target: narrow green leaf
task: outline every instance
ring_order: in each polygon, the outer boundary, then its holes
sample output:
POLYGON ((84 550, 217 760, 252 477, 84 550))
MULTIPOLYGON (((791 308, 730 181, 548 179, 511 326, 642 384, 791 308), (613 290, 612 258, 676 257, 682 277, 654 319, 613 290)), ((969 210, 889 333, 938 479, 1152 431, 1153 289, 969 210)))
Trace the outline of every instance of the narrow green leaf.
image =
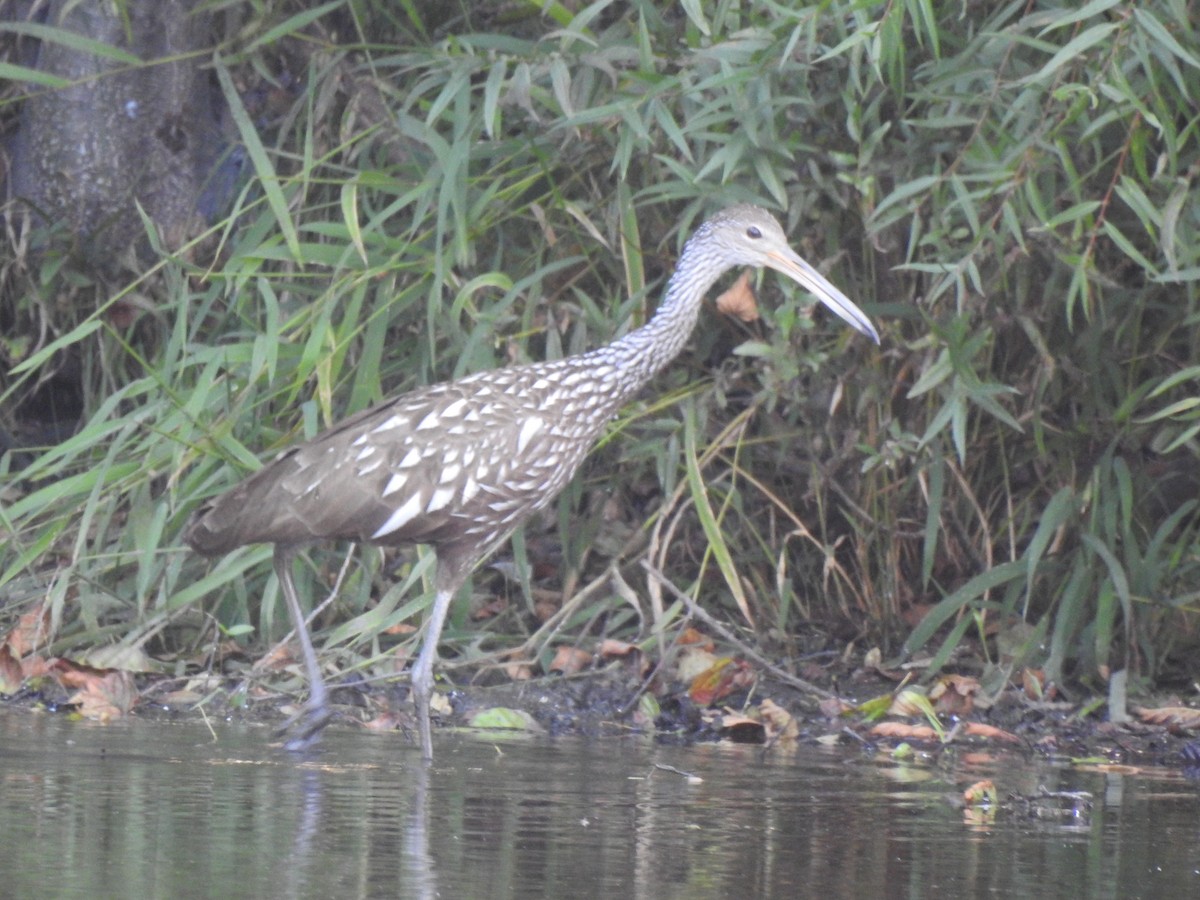
MULTIPOLYGON (((0 33, 5 32, 27 35, 41 41, 60 45, 80 54, 90 55, 131 66, 141 65, 144 61, 131 52, 91 38, 63 27, 57 27, 34 22, 0 21, 0 33)), ((48 73, 37 73, 52 77, 48 73)), ((71 83, 64 79, 64 84, 71 83)))
POLYGON ((31 83, 55 89, 67 88, 72 84, 70 80, 34 69, 0 61, 0 80, 31 83))
POLYGON ((103 327, 103 322, 96 316, 87 319, 66 334, 49 343, 36 353, 25 359, 10 370, 12 375, 16 375, 41 368, 57 353, 63 349, 77 343, 103 327))
POLYGON ((312 23, 331 11, 345 6, 344 0, 330 0, 332 1, 296 14, 264 32, 247 45, 243 53, 248 55, 259 47, 277 43, 283 38, 300 32, 312 23))
POLYGON ((359 221, 358 202, 358 183, 352 180, 346 182, 342 185, 340 193, 343 218, 351 241, 364 264, 368 264, 368 258, 362 235, 359 221))
MULTIPOLYGON (((1188 51, 1154 15, 1149 9, 1141 6, 1133 6, 1132 11, 1135 22, 1159 45, 1186 64, 1195 68, 1200 68, 1200 58, 1188 51)), ((1193 21, 1192 28, 1196 27, 1193 21)))
POLYGON ((912 632, 905 644, 907 654, 915 653, 950 619, 954 617, 987 592, 1015 579, 1024 578, 1026 566, 1022 560, 1014 560, 993 567, 972 578, 933 607, 912 632))
POLYGON ((711 28, 704 13, 700 0, 681 0, 681 5, 688 18, 705 37, 711 36, 711 28))
POLYGON ((942 524, 945 483, 945 465, 943 460, 935 458, 927 468, 928 488, 927 508, 924 533, 922 559, 921 583, 923 587, 928 587, 937 555, 942 524))
POLYGON ((729 590, 743 614, 749 617, 750 611, 737 570, 715 514, 709 502, 708 490, 699 467, 695 442, 697 428, 694 407, 688 406, 685 423, 685 443, 684 454, 690 495, 708 543, 706 554, 712 554, 729 590))
POLYGON ((1089 28, 1079 34, 1065 45, 1046 62, 1039 71, 1021 79, 1019 83, 1026 84, 1046 80, 1066 64, 1078 62, 1085 52, 1102 41, 1119 26, 1115 23, 1104 23, 1089 28))
POLYGON ((292 260, 298 263, 304 262, 297 233, 276 171, 233 82, 232 77, 220 57, 214 57, 214 68, 231 116, 234 120, 272 212, 282 234, 292 260))
POLYGON ((1032 595, 1034 578, 1038 566, 1047 547, 1061 526, 1075 515, 1078 503, 1073 490, 1067 486, 1058 490, 1046 505, 1039 517, 1038 524, 1024 554, 1026 565, 1027 594, 1032 595))

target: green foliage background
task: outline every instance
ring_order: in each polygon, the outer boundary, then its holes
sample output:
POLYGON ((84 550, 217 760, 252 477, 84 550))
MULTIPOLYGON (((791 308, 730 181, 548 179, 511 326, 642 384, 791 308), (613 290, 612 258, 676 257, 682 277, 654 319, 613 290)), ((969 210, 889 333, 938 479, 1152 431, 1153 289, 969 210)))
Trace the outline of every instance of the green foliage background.
MULTIPOLYGON (((636 562, 647 558, 726 621, 752 629, 780 656, 797 654, 815 630, 946 660, 964 640, 976 639, 1001 676, 1020 663, 1045 666, 1051 679, 1085 681, 1123 667, 1150 678, 1179 675, 1195 648, 1197 494, 1200 50, 1192 2, 938 3, 926 0, 813 4, 656 2, 462 4, 336 0, 319 6, 282 1, 207 3, 228 25, 212 60, 252 173, 229 215, 204 236, 205 253, 164 254, 150 270, 117 286, 91 281, 60 256, 4 251, 7 315, 32 337, 9 347, 5 402, 11 408, 64 347, 79 350, 89 390, 81 431, 5 477, 0 578, 5 618, 48 596, 59 650, 116 642, 168 660, 225 634, 278 633, 276 590, 262 546, 209 564, 179 545, 190 510, 285 446, 399 390, 515 361, 557 357, 597 345, 646 317, 689 230, 717 206, 746 199, 778 209, 795 246, 878 321, 884 342, 875 349, 770 276, 761 281, 762 323, 745 326, 706 313, 688 352, 619 420, 556 511, 513 546, 519 573, 534 535, 555 528, 564 553, 556 584, 580 585, 617 560, 638 595, 651 590, 636 562), (275 83, 284 100, 268 126, 247 113, 240 88, 255 78, 275 83), (135 326, 117 327, 113 309, 129 302, 146 311, 135 326)), ((369 550, 351 568, 322 642, 343 667, 368 666, 385 650, 387 630, 426 604, 427 554, 402 556, 394 579, 369 550)), ((461 615, 446 637, 467 659, 525 637, 528 582, 513 610, 482 629, 461 615)), ((608 588, 561 627, 560 640, 635 624, 633 608, 608 588)), ((327 548, 311 554, 312 594, 332 580, 343 552, 327 548)), ((5 115, 34 86, 10 65, 5 115)))

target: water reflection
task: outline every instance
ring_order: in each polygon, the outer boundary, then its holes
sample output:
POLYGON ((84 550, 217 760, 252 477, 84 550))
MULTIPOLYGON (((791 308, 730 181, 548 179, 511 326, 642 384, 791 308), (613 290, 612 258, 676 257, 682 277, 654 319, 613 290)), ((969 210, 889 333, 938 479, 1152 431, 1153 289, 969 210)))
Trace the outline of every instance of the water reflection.
POLYGON ((331 731, 317 749, 302 758, 266 747, 266 730, 225 726, 213 737, 203 726, 132 722, 102 728, 57 717, 0 712, 0 869, 4 896, 173 897, 745 897, 749 896, 900 897, 1000 895, 1052 897, 1188 896, 1200 889, 1200 804, 1194 784, 1172 776, 1156 780, 1030 764, 1016 757, 948 770, 902 769, 858 755, 813 751, 763 760, 751 747, 663 747, 646 740, 493 740, 443 734, 434 767, 421 765, 418 751, 399 737, 331 731), (1009 807, 994 820, 970 821, 953 801, 965 784, 982 777, 994 778, 1002 796, 1049 790, 1090 791, 1096 802, 1090 820, 1039 819, 1009 807), (655 763, 695 772, 704 780, 694 784, 655 763))

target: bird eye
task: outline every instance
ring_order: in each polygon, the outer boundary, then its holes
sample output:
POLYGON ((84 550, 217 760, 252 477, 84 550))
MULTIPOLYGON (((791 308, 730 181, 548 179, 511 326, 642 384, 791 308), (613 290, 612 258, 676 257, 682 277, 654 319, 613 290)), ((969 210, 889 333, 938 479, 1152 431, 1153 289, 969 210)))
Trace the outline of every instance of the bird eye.
POLYGON ((747 238, 758 239, 762 237, 762 234, 760 230, 757 226, 749 226, 746 231, 747 238))

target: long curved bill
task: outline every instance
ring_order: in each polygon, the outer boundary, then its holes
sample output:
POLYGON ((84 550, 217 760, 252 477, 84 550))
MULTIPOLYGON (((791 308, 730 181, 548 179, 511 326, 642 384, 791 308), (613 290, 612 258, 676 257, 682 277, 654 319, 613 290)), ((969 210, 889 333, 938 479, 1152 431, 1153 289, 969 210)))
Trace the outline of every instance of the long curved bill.
POLYGON ((878 332, 867 316, 845 295, 799 255, 789 249, 785 251, 773 250, 766 253, 766 265, 797 282, 842 319, 877 344, 881 343, 878 332))

